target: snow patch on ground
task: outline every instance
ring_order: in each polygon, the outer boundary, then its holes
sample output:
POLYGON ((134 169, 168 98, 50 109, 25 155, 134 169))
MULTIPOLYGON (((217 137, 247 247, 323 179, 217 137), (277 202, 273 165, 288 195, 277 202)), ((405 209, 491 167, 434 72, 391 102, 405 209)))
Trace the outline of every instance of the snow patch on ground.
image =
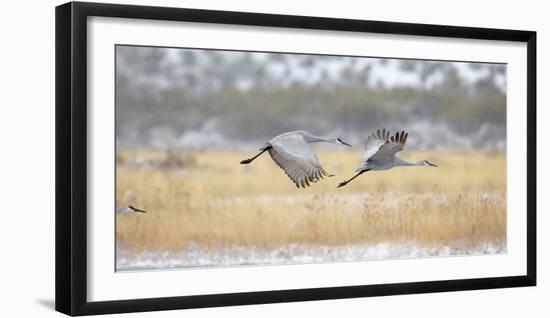
POLYGON ((332 246, 293 244, 279 248, 267 249, 252 247, 233 246, 214 250, 191 246, 177 252, 147 252, 135 254, 127 251, 117 251, 117 271, 148 270, 199 267, 214 267, 297 264, 381 260, 387 259, 479 255, 498 254, 506 253, 505 244, 485 243, 475 247, 439 246, 435 247, 423 246, 412 244, 402 244, 380 243, 373 245, 364 245, 332 246))

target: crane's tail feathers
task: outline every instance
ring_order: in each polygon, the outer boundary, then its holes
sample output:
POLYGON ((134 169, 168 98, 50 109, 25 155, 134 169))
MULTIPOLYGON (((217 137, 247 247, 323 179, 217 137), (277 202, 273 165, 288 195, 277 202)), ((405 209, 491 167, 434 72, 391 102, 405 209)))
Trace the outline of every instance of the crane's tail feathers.
POLYGON ((326 172, 326 169, 325 171, 322 167, 319 174, 320 176, 320 178, 324 178, 324 176, 329 177, 333 177, 334 175, 335 174, 330 174, 326 172))

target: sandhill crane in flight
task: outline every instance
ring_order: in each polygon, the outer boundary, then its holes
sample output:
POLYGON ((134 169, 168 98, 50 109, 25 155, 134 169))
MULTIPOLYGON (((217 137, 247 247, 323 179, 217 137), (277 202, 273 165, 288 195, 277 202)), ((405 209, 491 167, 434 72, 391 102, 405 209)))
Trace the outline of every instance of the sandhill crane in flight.
POLYGON ((135 208, 135 207, 131 205, 127 205, 129 206, 126 206, 119 208, 116 209, 116 214, 127 213, 146 213, 146 211, 141 209, 135 208))
POLYGON ((390 131, 385 129, 376 132, 368 136, 365 145, 365 149, 363 153, 363 162, 361 166, 356 169, 357 174, 345 181, 341 182, 338 186, 339 188, 345 185, 363 173, 368 171, 387 170, 399 166, 431 166, 436 167, 438 166, 426 160, 422 160, 417 162, 408 162, 395 155, 399 152, 402 151, 406 142, 408 135, 405 131, 398 132, 390 136, 390 131))
POLYGON ((271 139, 260 149, 260 153, 239 163, 244 164, 248 164, 265 152, 268 151, 272 158, 278 166, 284 170, 286 174, 295 184, 298 188, 310 186, 310 183, 316 182, 325 176, 329 176, 320 163, 318 158, 309 144, 319 142, 323 142, 346 145, 350 147, 352 146, 338 138, 325 138, 316 136, 304 130, 298 130, 281 134, 271 139))

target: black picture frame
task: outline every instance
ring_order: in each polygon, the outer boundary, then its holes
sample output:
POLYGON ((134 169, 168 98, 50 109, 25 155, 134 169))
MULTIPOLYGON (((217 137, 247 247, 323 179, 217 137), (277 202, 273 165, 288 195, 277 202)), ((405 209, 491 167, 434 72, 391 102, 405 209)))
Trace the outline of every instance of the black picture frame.
POLYGON ((69 315, 85 315, 255 304, 377 296, 527 286, 536 286, 536 32, 528 31, 372 21, 314 17, 159 7, 71 2, 56 7, 56 167, 56 287, 55 304, 56 310, 69 315), (362 32, 405 35, 526 42, 527 46, 527 240, 527 275, 517 276, 355 286, 351 286, 237 293, 91 302, 87 301, 87 221, 86 217, 87 199, 87 72, 87 18, 91 16, 230 24, 257 26, 362 32))

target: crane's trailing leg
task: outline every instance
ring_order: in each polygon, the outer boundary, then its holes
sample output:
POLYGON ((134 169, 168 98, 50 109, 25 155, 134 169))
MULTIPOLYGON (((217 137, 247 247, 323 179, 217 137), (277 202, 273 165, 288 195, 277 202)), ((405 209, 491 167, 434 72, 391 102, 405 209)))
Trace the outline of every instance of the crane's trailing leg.
POLYGON ((260 149, 260 152, 258 154, 251 158, 247 159, 241 161, 240 164, 248 164, 250 163, 265 152, 272 148, 271 146, 267 146, 265 147, 260 149))
POLYGON ((359 172, 355 175, 349 179, 340 183, 337 188, 343 187, 344 186, 360 175, 365 172, 370 171, 370 169, 366 169, 368 170, 363 170, 359 172))

